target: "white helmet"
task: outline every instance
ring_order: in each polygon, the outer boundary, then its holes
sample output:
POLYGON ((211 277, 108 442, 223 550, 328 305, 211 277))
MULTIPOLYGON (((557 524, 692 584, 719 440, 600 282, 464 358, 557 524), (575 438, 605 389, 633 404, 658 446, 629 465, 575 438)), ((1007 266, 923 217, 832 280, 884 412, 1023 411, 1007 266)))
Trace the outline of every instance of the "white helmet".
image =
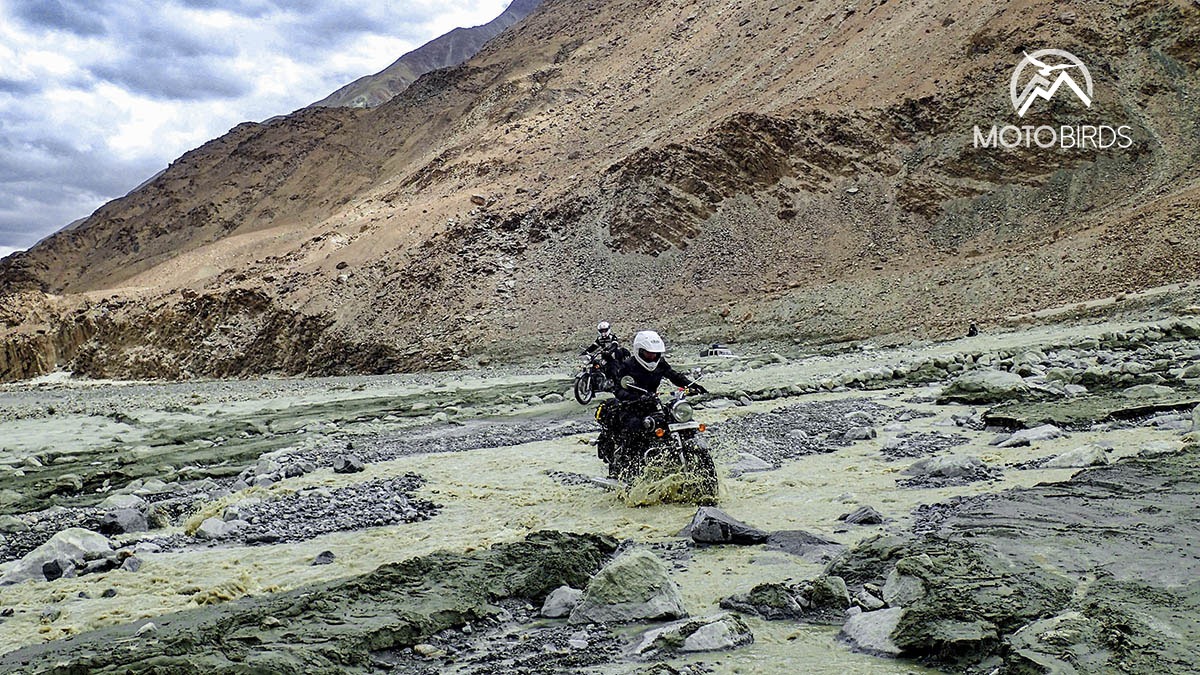
POLYGON ((636 361, 649 372, 657 368, 665 351, 665 343, 656 331, 639 331, 633 341, 633 355, 636 361))
POLYGON ((610 326, 609 322, 605 321, 601 321, 597 326, 597 331, 601 337, 607 337, 610 330, 610 326))

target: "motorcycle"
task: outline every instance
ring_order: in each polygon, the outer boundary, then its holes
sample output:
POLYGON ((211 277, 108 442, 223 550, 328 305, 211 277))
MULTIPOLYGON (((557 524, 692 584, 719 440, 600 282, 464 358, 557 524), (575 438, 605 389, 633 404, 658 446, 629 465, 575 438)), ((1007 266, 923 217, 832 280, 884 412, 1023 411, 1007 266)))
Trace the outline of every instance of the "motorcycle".
POLYGON ((578 403, 585 405, 589 404, 597 393, 607 391, 612 391, 612 385, 605 370, 605 361, 601 352, 593 353, 574 378, 574 395, 578 403))
POLYGON ((622 378, 621 387, 646 394, 642 400, 633 404, 646 405, 646 412, 640 429, 615 436, 610 469, 616 479, 628 485, 637 483, 652 484, 670 477, 683 477, 687 483, 687 489, 680 489, 681 482, 674 481, 669 495, 659 494, 656 501, 693 501, 704 504, 715 504, 717 492, 717 473, 711 450, 702 435, 707 429, 706 425, 694 419, 694 409, 687 399, 692 390, 680 388, 665 396, 647 392, 634 384, 632 377, 622 378))

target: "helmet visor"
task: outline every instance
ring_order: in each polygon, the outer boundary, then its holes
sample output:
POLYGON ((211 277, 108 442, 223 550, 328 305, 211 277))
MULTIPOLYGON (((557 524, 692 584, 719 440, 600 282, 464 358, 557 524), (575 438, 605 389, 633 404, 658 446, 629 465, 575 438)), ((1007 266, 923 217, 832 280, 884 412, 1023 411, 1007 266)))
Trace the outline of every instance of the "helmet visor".
POLYGON ((662 355, 660 352, 654 352, 643 349, 639 349, 639 355, 642 360, 649 363, 653 363, 658 361, 662 355))

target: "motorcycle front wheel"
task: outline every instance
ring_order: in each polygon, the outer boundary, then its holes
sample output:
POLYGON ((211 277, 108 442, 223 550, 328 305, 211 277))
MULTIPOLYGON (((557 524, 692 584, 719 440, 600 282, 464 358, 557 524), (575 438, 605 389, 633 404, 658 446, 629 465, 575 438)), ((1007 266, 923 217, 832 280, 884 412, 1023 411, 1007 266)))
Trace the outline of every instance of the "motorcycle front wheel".
POLYGON ((588 405, 595 395, 591 384, 591 378, 588 373, 584 372, 576 376, 574 386, 574 395, 578 403, 582 405, 588 405))

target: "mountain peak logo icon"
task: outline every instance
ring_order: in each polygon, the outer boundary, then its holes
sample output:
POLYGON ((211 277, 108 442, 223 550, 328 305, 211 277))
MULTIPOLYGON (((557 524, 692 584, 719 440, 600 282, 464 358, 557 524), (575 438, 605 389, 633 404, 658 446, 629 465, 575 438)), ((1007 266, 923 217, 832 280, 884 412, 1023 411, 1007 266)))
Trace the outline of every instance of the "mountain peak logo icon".
POLYGON ((1085 106, 1090 108, 1092 101, 1093 85, 1090 73, 1082 61, 1069 52, 1058 49, 1044 49, 1026 54, 1014 71, 1010 86, 1010 92, 1013 106, 1019 117, 1023 117, 1038 99, 1049 100, 1064 86, 1073 92, 1085 106), (1032 77, 1026 73, 1032 65, 1032 77), (1082 87, 1076 77, 1080 77, 1083 83, 1082 87), (1024 83, 1024 77, 1030 78, 1024 83))

